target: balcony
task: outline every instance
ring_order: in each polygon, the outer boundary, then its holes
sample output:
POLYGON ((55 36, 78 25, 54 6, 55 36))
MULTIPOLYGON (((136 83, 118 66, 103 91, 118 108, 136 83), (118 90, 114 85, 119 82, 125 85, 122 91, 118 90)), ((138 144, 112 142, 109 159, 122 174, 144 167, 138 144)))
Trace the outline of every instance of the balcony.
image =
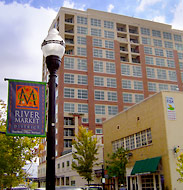
POLYGON ((138 56, 134 57, 132 57, 132 63, 140 63, 140 57, 138 56))
POLYGON ((74 23, 74 15, 65 14, 65 22, 68 23, 74 23))
POLYGON ((117 23, 116 25, 117 31, 122 32, 126 32, 126 25, 125 24, 117 23))
POLYGON ((134 34, 138 34, 138 27, 134 26, 129 26, 129 33, 134 34))
POLYGON ((74 44, 74 40, 73 39, 69 39, 65 38, 65 43, 68 44, 74 44))
POLYGON ((65 24, 65 33, 74 34, 74 26, 72 25, 65 24))
POLYGON ((125 47, 120 46, 120 51, 128 52, 127 51, 129 50, 125 47))

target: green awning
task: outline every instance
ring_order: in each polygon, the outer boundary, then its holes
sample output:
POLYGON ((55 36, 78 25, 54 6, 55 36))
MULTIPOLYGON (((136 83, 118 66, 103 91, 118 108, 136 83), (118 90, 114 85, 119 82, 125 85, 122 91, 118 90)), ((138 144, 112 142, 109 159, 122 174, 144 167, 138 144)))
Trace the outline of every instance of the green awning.
POLYGON ((153 158, 146 159, 144 160, 136 161, 132 171, 131 174, 132 175, 138 174, 149 173, 153 173, 157 171, 159 162, 160 162, 161 158, 162 157, 155 157, 153 158))

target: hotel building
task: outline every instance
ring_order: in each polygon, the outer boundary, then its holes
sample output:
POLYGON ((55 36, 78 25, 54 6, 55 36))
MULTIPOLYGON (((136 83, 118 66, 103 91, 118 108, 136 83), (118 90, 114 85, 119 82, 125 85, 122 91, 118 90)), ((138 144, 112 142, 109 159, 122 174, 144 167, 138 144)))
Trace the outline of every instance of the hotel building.
MULTIPOLYGON (((82 125, 93 131, 95 135, 103 135, 102 122, 107 119, 126 109, 159 91, 163 90, 176 91, 183 91, 183 31, 172 29, 171 25, 164 24, 126 16, 89 9, 83 11, 61 7, 57 15, 50 28, 56 28, 66 43, 66 49, 64 58, 58 72, 58 85, 56 91, 56 156, 58 157, 71 150, 72 140, 77 133, 79 125, 82 125)), ((43 80, 48 82, 48 72, 45 62, 43 64, 43 80)), ((40 159, 40 164, 45 162, 46 158, 45 153, 40 159)))

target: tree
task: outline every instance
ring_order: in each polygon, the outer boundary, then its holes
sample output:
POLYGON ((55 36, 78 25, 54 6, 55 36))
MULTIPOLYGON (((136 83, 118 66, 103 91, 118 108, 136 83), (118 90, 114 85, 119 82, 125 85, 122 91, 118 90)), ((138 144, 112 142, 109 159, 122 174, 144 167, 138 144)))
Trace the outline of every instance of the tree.
MULTIPOLYGON (((19 184, 25 179, 26 175, 25 171, 23 170, 23 166, 25 165, 27 161, 33 161, 33 159, 37 153, 37 146, 40 138, 19 137, 19 136, 14 137, 12 136, 6 136, 5 134, 1 133, 0 134, 0 187, 5 188, 10 188, 19 184)), ((1 100, 0 101, 0 132, 5 132, 6 130, 6 107, 5 103, 1 100)))
POLYGON ((126 166, 128 162, 128 156, 129 150, 127 150, 122 147, 120 148, 118 148, 116 152, 112 153, 112 155, 108 154, 108 156, 110 160, 107 160, 106 163, 107 175, 108 173, 109 178, 116 177, 118 178, 118 183, 121 184, 125 184, 126 180, 126 166))
POLYGON ((80 176, 84 177, 84 179, 86 179, 89 185, 93 178, 92 177, 93 168, 95 165, 99 165, 95 162, 99 159, 95 156, 97 156, 98 152, 97 138, 93 136, 93 135, 92 131, 86 131, 86 128, 82 127, 79 127, 78 135, 76 135, 76 140, 73 141, 73 147, 74 147, 76 151, 73 153, 73 157, 74 161, 72 163, 72 168, 78 172, 80 176))
POLYGON ((176 167, 177 172, 181 175, 180 176, 178 179, 179 182, 183 182, 183 153, 182 152, 180 153, 178 152, 180 152, 179 146, 178 148, 175 148, 174 152, 175 150, 175 153, 179 153, 180 154, 179 155, 177 158, 177 169, 176 167))

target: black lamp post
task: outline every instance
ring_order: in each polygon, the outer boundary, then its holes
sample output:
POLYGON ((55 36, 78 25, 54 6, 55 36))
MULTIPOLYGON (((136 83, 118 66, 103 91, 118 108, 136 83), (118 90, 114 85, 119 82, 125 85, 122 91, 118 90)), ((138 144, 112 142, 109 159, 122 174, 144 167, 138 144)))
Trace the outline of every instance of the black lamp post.
POLYGON ((65 50, 65 43, 64 41, 59 34, 59 32, 55 29, 51 29, 48 34, 48 35, 42 44, 42 49, 44 57, 46 57, 46 63, 50 74, 49 77, 49 102, 48 117, 48 121, 47 142, 47 155, 46 176, 46 190, 55 190, 55 106, 56 102, 55 98, 56 78, 57 77, 56 73, 61 63, 61 58, 63 57, 65 50))

